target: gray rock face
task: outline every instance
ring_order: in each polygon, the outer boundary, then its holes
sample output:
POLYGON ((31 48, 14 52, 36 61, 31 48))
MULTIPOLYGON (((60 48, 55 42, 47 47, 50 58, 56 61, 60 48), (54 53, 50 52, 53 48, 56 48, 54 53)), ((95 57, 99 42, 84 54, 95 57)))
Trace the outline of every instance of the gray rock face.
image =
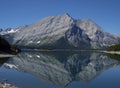
POLYGON ((48 17, 34 24, 27 26, 29 27, 24 28, 17 32, 16 32, 14 36, 15 36, 14 39, 13 43, 14 43, 21 46, 25 46, 37 48, 37 47, 42 48, 70 48, 83 46, 86 47, 85 45, 89 45, 89 41, 90 41, 86 34, 79 28, 75 25, 74 20, 75 19, 72 19, 68 14, 64 14, 59 16, 48 17))
POLYGON ((20 71, 31 74, 32 75, 38 78, 43 81, 55 84, 62 86, 66 86, 73 81, 83 81, 87 82, 90 81, 106 70, 113 67, 120 67, 120 62, 116 60, 112 59, 111 59, 105 54, 100 53, 78 52, 74 53, 62 52, 33 52, 23 52, 25 53, 20 53, 18 56, 14 57, 8 61, 8 62, 3 65, 5 67, 13 68, 20 71))
POLYGON ((47 17, 33 24, 22 27, 16 28, 14 32, 5 34, 4 35, 10 43, 15 44, 22 47, 31 48, 53 48, 62 49, 69 48, 86 49, 96 49, 111 45, 120 43, 120 37, 118 36, 113 35, 103 31, 99 26, 89 19, 81 20, 76 20, 71 17, 67 14, 62 14, 64 15, 53 16, 47 17), (10 38, 12 39, 9 39, 10 38))
POLYGON ((77 20, 76 22, 77 26, 84 30, 85 34, 87 34, 91 41, 90 41, 92 48, 98 48, 106 46, 109 46, 115 44, 119 44, 120 42, 120 37, 116 35, 113 35, 104 31, 103 29, 91 20, 89 19, 85 19, 83 20, 77 20))

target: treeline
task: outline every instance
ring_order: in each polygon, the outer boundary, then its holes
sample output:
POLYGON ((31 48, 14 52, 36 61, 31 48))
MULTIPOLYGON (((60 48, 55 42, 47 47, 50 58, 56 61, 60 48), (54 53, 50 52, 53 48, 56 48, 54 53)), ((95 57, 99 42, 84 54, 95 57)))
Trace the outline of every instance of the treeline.
POLYGON ((0 37, 0 52, 11 53, 13 54, 18 53, 19 49, 18 50, 17 46, 13 45, 10 45, 4 38, 0 37))
POLYGON ((107 48, 108 51, 120 51, 120 44, 116 44, 118 45, 113 45, 107 48))
POLYGON ((108 54, 106 55, 112 59, 114 59, 120 61, 120 55, 118 54, 108 54))

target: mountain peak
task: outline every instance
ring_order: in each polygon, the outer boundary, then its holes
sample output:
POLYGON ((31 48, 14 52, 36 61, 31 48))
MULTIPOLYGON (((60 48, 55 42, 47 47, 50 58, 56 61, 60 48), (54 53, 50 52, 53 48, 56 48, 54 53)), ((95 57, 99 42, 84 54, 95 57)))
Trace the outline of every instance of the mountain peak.
POLYGON ((62 14, 69 17, 72 17, 67 13, 62 14))
POLYGON ((64 14, 58 16, 61 16, 67 18, 73 19, 68 13, 64 13, 64 14))

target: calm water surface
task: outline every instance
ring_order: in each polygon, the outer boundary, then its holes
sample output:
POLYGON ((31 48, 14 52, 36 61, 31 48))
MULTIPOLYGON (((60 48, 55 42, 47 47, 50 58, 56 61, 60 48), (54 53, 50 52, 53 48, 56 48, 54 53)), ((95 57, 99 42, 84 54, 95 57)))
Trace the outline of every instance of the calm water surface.
POLYGON ((18 87, 19 88, 120 88, 120 56, 118 55, 110 55, 102 53, 94 52, 64 52, 60 51, 62 52, 23 52, 12 58, 0 58, 0 82, 6 82, 14 85, 18 87))

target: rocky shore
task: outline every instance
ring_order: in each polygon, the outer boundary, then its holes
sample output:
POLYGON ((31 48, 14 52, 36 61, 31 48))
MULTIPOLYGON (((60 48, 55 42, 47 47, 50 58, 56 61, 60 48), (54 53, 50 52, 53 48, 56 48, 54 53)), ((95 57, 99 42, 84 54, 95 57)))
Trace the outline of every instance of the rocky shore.
POLYGON ((0 83, 0 88, 19 88, 11 84, 3 82, 0 83))

